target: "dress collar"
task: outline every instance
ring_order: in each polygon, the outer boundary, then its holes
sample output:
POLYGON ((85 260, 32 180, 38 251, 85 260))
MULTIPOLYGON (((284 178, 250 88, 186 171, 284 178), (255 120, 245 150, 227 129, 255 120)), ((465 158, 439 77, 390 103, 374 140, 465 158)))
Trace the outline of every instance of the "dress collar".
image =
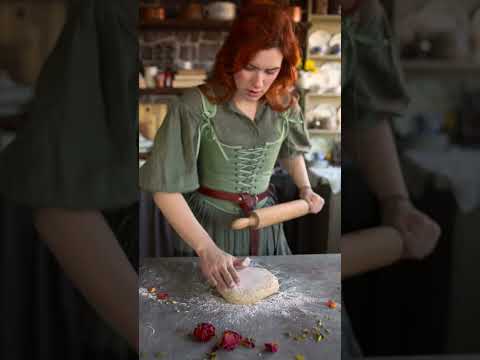
MULTIPOLYGON (((255 122, 256 122, 263 117, 263 114, 267 107, 267 103, 263 100, 259 100, 258 103, 256 112, 255 117, 255 122)), ((241 116, 248 118, 236 105, 233 100, 234 99, 230 99, 226 104, 228 109, 235 113, 240 115, 241 116)), ((250 118, 249 121, 251 121, 250 118)))

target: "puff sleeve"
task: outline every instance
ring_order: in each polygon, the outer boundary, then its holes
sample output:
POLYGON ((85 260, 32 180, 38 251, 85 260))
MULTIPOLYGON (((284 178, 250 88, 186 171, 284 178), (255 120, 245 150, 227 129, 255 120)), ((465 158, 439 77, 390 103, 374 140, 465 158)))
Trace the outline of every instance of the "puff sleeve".
POLYGON ((152 192, 176 192, 185 193, 193 191, 199 187, 199 183, 197 167, 197 143, 199 135, 199 121, 187 104, 178 100, 170 103, 168 112, 164 121, 157 133, 155 137, 153 149, 149 158, 145 164, 140 168, 139 181, 140 188, 145 191, 152 192))
POLYGON ((288 110, 286 117, 287 125, 287 134, 285 139, 282 144, 279 155, 279 158, 289 158, 304 154, 310 151, 311 146, 307 127, 300 106, 294 106, 288 110))

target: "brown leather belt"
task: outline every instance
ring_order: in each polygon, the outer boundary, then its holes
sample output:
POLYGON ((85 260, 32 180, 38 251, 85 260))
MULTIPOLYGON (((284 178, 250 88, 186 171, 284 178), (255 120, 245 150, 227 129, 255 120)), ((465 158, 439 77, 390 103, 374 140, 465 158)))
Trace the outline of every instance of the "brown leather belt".
MULTIPOLYGON (((197 190, 202 194, 214 198, 218 199, 232 202, 239 205, 243 212, 247 218, 255 208, 258 202, 272 195, 270 186, 267 191, 261 193, 256 195, 252 195, 247 193, 234 193, 211 189, 207 187, 202 186, 197 190)), ((258 255, 258 249, 259 233, 257 229, 250 228, 250 255, 254 256, 258 255)))

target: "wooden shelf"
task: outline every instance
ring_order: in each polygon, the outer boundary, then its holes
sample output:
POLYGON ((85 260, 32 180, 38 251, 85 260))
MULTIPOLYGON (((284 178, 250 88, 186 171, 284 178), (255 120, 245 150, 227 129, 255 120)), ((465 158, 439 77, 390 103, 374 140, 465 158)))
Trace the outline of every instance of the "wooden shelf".
POLYGON ((405 71, 412 72, 448 72, 471 71, 480 71, 480 63, 476 63, 468 61, 442 60, 402 60, 402 66, 405 71))
POLYGON ((336 130, 316 129, 309 129, 309 133, 313 135, 340 135, 342 131, 336 130))
POLYGON ((308 59, 310 59, 316 61, 340 61, 342 60, 341 56, 335 55, 309 55, 308 59))
POLYGON ((338 100, 341 99, 341 95, 333 94, 320 94, 307 92, 305 95, 307 96, 305 97, 316 98, 334 99, 338 100))
POLYGON ((229 31, 232 24, 232 21, 223 21, 201 20, 191 20, 171 19, 166 20, 144 23, 140 23, 139 28, 141 30, 158 30, 181 31, 229 31))
POLYGON ((341 22, 341 15, 320 15, 312 14, 310 20, 312 22, 316 22, 314 23, 321 22, 341 22))
POLYGON ((139 92, 140 96, 145 95, 181 95, 185 89, 181 88, 151 88, 147 89, 139 89, 139 92))

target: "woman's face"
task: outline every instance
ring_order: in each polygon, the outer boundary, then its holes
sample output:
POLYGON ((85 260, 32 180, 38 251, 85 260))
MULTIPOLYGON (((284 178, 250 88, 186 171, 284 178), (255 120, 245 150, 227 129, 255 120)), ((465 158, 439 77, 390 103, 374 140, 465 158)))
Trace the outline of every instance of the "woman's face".
POLYGON ((237 89, 235 96, 247 101, 257 101, 267 92, 271 85, 277 77, 284 57, 278 48, 273 48, 259 51, 247 65, 241 70, 234 74, 234 79, 237 89))

